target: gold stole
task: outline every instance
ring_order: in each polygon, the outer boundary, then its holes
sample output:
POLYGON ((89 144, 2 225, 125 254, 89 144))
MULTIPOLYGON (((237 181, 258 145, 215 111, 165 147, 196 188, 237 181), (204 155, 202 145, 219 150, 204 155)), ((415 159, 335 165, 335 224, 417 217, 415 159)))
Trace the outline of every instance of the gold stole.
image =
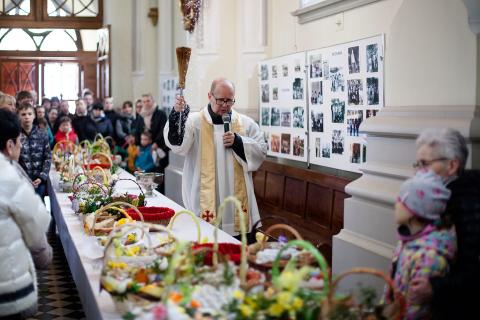
MULTIPOLYGON (((200 138, 201 159, 200 186, 200 208, 201 212, 200 217, 209 223, 213 223, 217 219, 216 204, 216 157, 214 141, 214 126, 207 121, 204 111, 202 111, 202 118, 200 138)), ((234 158, 234 195, 242 204, 243 214, 246 214, 247 231, 249 230, 250 222, 250 215, 249 211, 247 191, 243 169, 241 164, 234 158)), ((232 122, 231 131, 244 136, 245 132, 238 115, 234 112, 232 122)), ((234 228, 235 232, 240 232, 240 219, 236 211, 234 217, 234 228)))

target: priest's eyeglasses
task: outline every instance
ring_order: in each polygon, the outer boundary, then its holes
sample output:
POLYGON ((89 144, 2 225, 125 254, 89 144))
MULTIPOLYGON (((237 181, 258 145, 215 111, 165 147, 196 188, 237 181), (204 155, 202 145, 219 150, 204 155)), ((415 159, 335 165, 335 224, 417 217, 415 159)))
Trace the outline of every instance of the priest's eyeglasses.
POLYGON ((442 157, 443 158, 439 158, 430 160, 419 160, 413 163, 412 165, 414 169, 419 169, 428 167, 434 163, 440 161, 444 161, 449 160, 449 159, 442 157))
POLYGON ((216 102, 216 104, 221 106, 222 105, 233 106, 235 102, 235 99, 219 98, 217 98, 212 94, 216 102))

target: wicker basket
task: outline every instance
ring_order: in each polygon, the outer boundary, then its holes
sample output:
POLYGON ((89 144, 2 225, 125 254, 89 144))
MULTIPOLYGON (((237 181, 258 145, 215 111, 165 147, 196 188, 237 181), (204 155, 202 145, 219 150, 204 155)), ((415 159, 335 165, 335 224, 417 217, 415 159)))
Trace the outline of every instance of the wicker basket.
POLYGON ((383 279, 393 293, 394 301, 385 308, 386 313, 382 316, 388 319, 402 320, 406 314, 406 299, 397 289, 392 279, 379 270, 368 268, 354 268, 338 275, 332 283, 330 292, 322 304, 322 320, 327 320, 331 319, 332 313, 335 312, 336 308, 344 308, 356 310, 359 314, 358 315, 359 319, 372 319, 370 320, 379 319, 373 315, 368 315, 362 314, 360 306, 356 305, 353 298, 349 297, 341 299, 335 299, 334 295, 340 281, 345 278, 351 275, 366 274, 374 276, 383 279))
MULTIPOLYGON (((151 206, 153 207, 138 207, 138 209, 142 214, 145 222, 153 224, 157 224, 167 226, 170 222, 171 219, 175 214, 174 210, 170 208, 166 207, 157 207, 151 206)), ((127 212, 134 220, 140 220, 140 218, 136 211, 132 209, 128 209, 127 212)))
POLYGON ((179 215, 187 215, 191 217, 195 225, 197 233, 197 242, 198 244, 201 240, 201 232, 200 225, 198 219, 196 215, 190 211, 186 210, 181 210, 177 212, 171 218, 169 223, 167 227, 168 229, 172 230, 175 222, 179 215))
MULTIPOLYGON (((151 263, 159 257, 153 248, 150 234, 143 225, 135 224, 125 224, 116 229, 110 236, 106 246, 100 283, 102 288, 109 292, 119 313, 124 313, 138 307, 143 308, 147 308, 163 300, 168 296, 169 288, 174 282, 175 276, 173 263, 178 263, 178 256, 177 251, 183 249, 184 245, 179 242, 177 238, 164 226, 156 226, 156 231, 166 232, 175 241, 177 241, 176 251, 170 259, 171 264, 165 272, 163 291, 161 296, 156 297, 150 296, 150 300, 143 296, 140 290, 118 296, 118 292, 114 290, 108 290, 107 278, 111 277, 108 266, 109 263, 124 263, 127 267, 114 273, 122 279, 131 279, 123 281, 133 281, 135 275, 147 265, 151 263), (116 250, 111 247, 114 242, 114 240, 124 236, 135 229, 140 229, 145 240, 144 244, 145 250, 141 256, 116 256, 116 250)), ((149 282, 148 280, 145 285, 149 282)))
POLYGON ((91 226, 87 221, 87 217, 84 218, 84 226, 86 233, 95 236, 106 235, 110 233, 114 228, 115 224, 111 226, 105 227, 96 227, 97 222, 107 219, 112 218, 107 212, 107 210, 115 210, 121 213, 124 217, 128 219, 133 220, 122 207, 126 207, 133 208, 141 218, 143 225, 143 217, 136 207, 128 203, 124 202, 114 202, 99 209, 92 213, 93 217, 91 226))
MULTIPOLYGON (((254 244, 248 246, 248 262, 254 267, 262 271, 267 271, 271 269, 273 265, 273 262, 263 263, 264 264, 257 263, 257 254, 262 250, 270 248, 279 244, 276 242, 267 242, 267 237, 263 237, 261 241, 254 244)), ((265 232, 268 237, 271 233, 276 230, 282 230, 286 231, 294 236, 298 240, 302 240, 301 235, 292 227, 288 225, 284 224, 276 224, 269 227, 265 232)), ((306 254, 301 256, 300 262, 304 264, 309 264, 314 260, 310 255, 306 254)), ((280 267, 282 268, 288 263, 289 259, 281 259, 280 262, 280 267)))

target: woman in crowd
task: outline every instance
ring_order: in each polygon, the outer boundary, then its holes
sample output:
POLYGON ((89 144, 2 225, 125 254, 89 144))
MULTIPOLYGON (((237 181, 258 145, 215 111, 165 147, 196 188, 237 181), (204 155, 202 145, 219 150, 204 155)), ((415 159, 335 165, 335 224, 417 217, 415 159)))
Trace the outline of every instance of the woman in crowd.
POLYGON ((57 132, 53 130, 54 126, 55 123, 58 117, 58 109, 55 107, 53 107, 49 110, 48 115, 48 119, 47 117, 48 122, 53 134, 55 135, 56 133, 57 132))
POLYGON ((80 141, 86 140, 93 141, 97 133, 96 123, 94 121, 88 114, 87 109, 87 105, 83 99, 76 100, 76 111, 72 121, 74 129, 78 136, 78 140, 80 141))
POLYGON ((429 303, 432 307, 435 319, 471 319, 472 315, 478 314, 478 290, 480 283, 480 172, 476 170, 465 170, 468 154, 466 142, 462 135, 456 130, 447 128, 438 130, 427 129, 418 137, 417 142, 416 168, 429 168, 442 177, 452 193, 447 205, 445 220, 450 219, 454 224, 457 237, 457 256, 449 273, 444 277, 418 277, 411 280, 408 296, 412 303, 419 304, 429 303))
POLYGON ((52 260, 52 250, 46 239, 45 233, 49 225, 50 217, 40 198, 36 195, 33 187, 28 178, 22 175, 17 163, 22 145, 20 139, 21 126, 17 115, 7 110, 0 110, 0 169, 2 173, 0 177, 0 226, 2 233, 0 240, 0 279, 0 319, 24 319, 35 315, 37 308, 37 287, 35 266, 39 269, 45 269, 52 260))
POLYGON ((0 108, 3 109, 3 108, 8 110, 12 112, 16 112, 16 101, 15 97, 12 96, 7 94, 4 94, 0 95, 0 108))
POLYGON ((134 125, 135 119, 133 111, 133 106, 131 101, 125 101, 122 106, 121 113, 118 117, 116 125, 116 131, 117 145, 124 149, 125 149, 128 142, 127 137, 134 135, 134 125))
POLYGON ((92 118, 94 121, 96 125, 97 133, 100 133, 104 137, 110 136, 111 138, 113 135, 113 129, 111 121, 105 115, 103 112, 103 105, 100 103, 98 103, 93 105, 92 110, 92 118))

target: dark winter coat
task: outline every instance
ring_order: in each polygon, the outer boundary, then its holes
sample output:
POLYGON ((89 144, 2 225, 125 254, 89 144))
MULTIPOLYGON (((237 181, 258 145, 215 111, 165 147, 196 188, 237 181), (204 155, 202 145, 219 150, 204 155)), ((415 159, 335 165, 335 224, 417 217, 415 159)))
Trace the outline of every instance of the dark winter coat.
POLYGON ((97 131, 97 133, 102 133, 103 137, 107 137, 108 136, 113 137, 113 127, 111 122, 109 118, 105 116, 95 119, 93 119, 95 123, 97 131))
POLYGON ((51 150, 50 150, 48 134, 45 129, 41 129, 34 125, 29 135, 22 128, 21 139, 22 147, 19 162, 32 181, 39 178, 46 183, 51 165, 51 150))
POLYGON ((480 170, 468 170, 459 178, 448 186, 451 190, 452 194, 447 206, 447 214, 451 212, 457 236, 457 258, 452 267, 451 271, 446 277, 429 279, 433 289, 433 299, 432 303, 435 319, 471 319, 472 315, 478 314, 478 290, 480 286, 480 170))
POLYGON ((73 127, 75 131, 77 134, 79 142, 86 140, 93 141, 97 133, 97 127, 95 121, 89 116, 75 116, 73 120, 72 121, 73 127))

